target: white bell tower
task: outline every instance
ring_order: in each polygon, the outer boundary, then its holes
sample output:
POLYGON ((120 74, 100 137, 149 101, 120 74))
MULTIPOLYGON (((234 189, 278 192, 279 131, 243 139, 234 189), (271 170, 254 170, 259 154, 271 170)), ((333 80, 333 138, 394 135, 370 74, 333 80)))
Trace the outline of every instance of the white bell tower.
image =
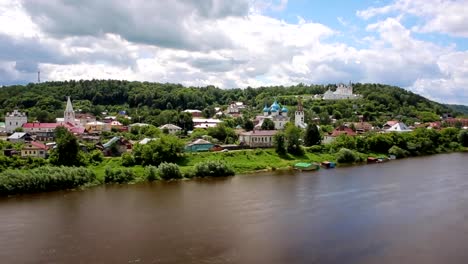
POLYGON ((75 112, 74 112, 72 104, 69 95, 67 98, 67 103, 66 108, 64 112, 64 123, 69 123, 75 125, 75 112))

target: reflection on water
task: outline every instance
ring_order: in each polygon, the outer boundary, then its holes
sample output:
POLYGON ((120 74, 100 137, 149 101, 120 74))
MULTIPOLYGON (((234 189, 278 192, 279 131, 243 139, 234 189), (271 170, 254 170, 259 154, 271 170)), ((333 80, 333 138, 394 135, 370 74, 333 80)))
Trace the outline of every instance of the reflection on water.
POLYGON ((0 199, 0 258, 2 263, 468 263, 468 252, 465 245, 468 241, 468 154, 459 153, 395 161, 387 163, 302 173, 278 172, 218 179, 204 179, 188 181, 100 187, 82 191, 59 192, 0 199))

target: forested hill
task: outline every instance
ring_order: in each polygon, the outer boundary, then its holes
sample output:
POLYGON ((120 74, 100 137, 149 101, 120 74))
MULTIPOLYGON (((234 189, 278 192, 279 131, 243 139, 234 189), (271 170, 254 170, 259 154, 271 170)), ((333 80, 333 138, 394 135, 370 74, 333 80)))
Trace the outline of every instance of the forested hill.
POLYGON ((461 113, 465 115, 468 115, 468 106, 464 105, 458 105, 450 104, 446 104, 446 106, 452 109, 457 112, 461 113))
MULTIPOLYGON (((282 104, 290 106, 294 108, 297 102, 296 95, 304 96, 323 93, 328 89, 335 89, 336 85, 305 85, 301 84, 288 87, 278 86, 241 89, 220 89, 213 86, 201 87, 186 87, 176 84, 169 84, 112 80, 84 80, 82 81, 48 82, 37 84, 29 84, 25 86, 10 86, 0 88, 0 118, 3 119, 4 113, 17 108, 28 112, 30 117, 44 121, 63 114, 66 96, 71 96, 75 109, 98 114, 105 110, 112 112, 126 110, 132 115, 138 115, 140 121, 153 118, 166 110, 200 109, 198 110, 210 109, 216 106, 224 106, 234 101, 242 101, 248 105, 255 107, 254 111, 260 111, 266 103, 271 104, 275 97, 282 104)), ((342 118, 349 118, 353 115, 366 113, 370 121, 383 117, 405 116, 409 118, 416 118, 427 114, 439 115, 443 113, 455 113, 456 111, 442 104, 436 103, 416 94, 397 87, 377 84, 363 84, 357 83, 353 85, 355 93, 362 94, 364 98, 356 101, 345 100, 339 101, 305 100, 305 105, 310 111, 309 115, 318 115, 325 112, 332 114, 339 110, 342 118)))

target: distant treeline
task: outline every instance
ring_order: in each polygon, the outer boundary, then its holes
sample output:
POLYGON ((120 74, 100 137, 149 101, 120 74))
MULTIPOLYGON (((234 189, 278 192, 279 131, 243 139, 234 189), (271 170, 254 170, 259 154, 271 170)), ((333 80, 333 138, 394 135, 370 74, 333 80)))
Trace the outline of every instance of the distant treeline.
MULTIPOLYGON (((213 86, 199 87, 185 87, 179 84, 120 81, 116 80, 83 80, 79 81, 48 82, 37 84, 19 85, 0 88, 0 108, 3 114, 16 108, 29 112, 29 116, 40 121, 50 121, 63 114, 66 96, 71 96, 76 110, 93 113, 98 116, 102 111, 116 112, 124 109, 134 120, 151 122, 158 125, 161 121, 154 119, 166 110, 173 110, 172 114, 185 109, 195 109, 204 110, 207 116, 214 113, 213 107, 226 105, 234 101, 242 101, 249 106, 256 107, 255 111, 260 111, 265 104, 271 104, 275 97, 282 104, 294 107, 297 103, 296 95, 303 95, 306 100, 313 94, 323 94, 327 89, 336 90, 336 85, 308 85, 300 84, 286 87, 279 86, 239 89, 220 89, 213 86)), ((455 114, 455 110, 444 105, 429 100, 421 96, 397 87, 378 84, 363 84, 357 83, 353 85, 355 93, 362 94, 364 99, 353 101, 324 101, 316 102, 312 100, 305 106, 311 109, 316 106, 312 114, 319 114, 320 107, 325 108, 331 115, 337 106, 341 106, 341 112, 348 111, 353 114, 369 113, 369 117, 391 116, 405 115, 409 113, 415 117, 421 112, 428 112, 436 114, 449 113, 455 114)))

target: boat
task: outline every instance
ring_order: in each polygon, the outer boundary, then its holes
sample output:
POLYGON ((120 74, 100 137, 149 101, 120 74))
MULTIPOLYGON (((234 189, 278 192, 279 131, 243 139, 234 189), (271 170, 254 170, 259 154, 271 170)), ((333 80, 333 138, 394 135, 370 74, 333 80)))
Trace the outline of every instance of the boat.
POLYGON ((334 168, 336 167, 336 163, 328 161, 323 161, 321 164, 321 166, 328 169, 330 168, 334 168))
POLYGON ((367 160, 368 165, 369 164, 374 163, 378 163, 378 159, 374 157, 368 157, 367 160))
POLYGON ((316 163, 301 162, 294 164, 294 169, 301 171, 315 171, 320 169, 320 165, 316 163))

